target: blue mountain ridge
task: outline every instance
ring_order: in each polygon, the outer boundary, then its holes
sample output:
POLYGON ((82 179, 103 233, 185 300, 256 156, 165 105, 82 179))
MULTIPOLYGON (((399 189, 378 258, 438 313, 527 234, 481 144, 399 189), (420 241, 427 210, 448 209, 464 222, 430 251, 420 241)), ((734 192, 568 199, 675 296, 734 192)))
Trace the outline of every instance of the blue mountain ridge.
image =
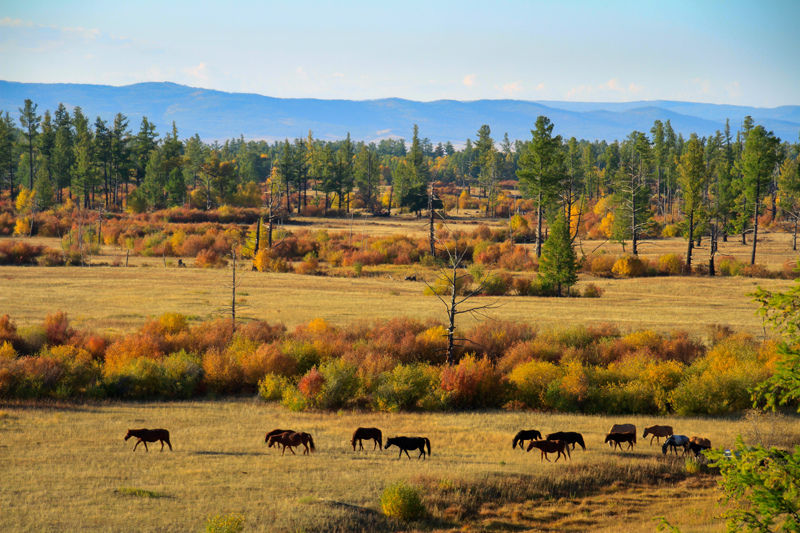
POLYGON ((489 124, 495 139, 500 139, 506 131, 511 139, 529 139, 537 116, 545 114, 554 124, 556 134, 582 139, 610 141, 627 137, 634 130, 648 132, 655 120, 669 120, 676 131, 686 136, 694 132, 705 137, 723 129, 728 118, 734 133, 746 115, 787 141, 796 142, 800 133, 800 106, 794 105, 766 108, 663 100, 622 102, 583 102, 504 100, 478 100, 472 101, 440 100, 425 102, 396 98, 354 101, 337 99, 278 98, 248 93, 234 93, 191 87, 169 82, 148 82, 122 86, 58 83, 53 84, 0 81, 0 110, 7 111, 16 119, 26 98, 33 100, 42 114, 48 108, 52 113, 61 102, 70 109, 77 105, 93 120, 97 115, 110 122, 118 111, 128 115, 131 130, 136 131, 143 115, 154 122, 160 134, 170 132, 174 120, 182 138, 197 134, 207 142, 242 136, 247 139, 279 140, 306 136, 310 129, 317 138, 329 140, 342 139, 349 131, 353 139, 371 141, 389 137, 410 139, 413 124, 419 124, 420 135, 436 142, 450 141, 458 145, 475 136, 481 124, 489 124))

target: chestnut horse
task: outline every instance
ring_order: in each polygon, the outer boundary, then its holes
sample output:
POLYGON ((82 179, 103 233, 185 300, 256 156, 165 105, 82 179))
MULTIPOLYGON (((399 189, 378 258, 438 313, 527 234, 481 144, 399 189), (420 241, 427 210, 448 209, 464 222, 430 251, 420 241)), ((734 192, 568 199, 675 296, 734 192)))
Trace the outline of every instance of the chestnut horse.
POLYGON ((693 452, 698 459, 701 455, 701 453, 705 450, 711 449, 711 444, 709 439, 701 437, 693 436, 690 440, 687 446, 687 450, 693 452))
POLYGON ((147 447, 147 442, 152 442, 161 441, 161 451, 163 451, 165 441, 169 447, 170 451, 172 451, 172 447, 170 442, 168 429, 128 429, 126 436, 124 438, 125 441, 132 437, 136 437, 138 439, 133 449, 134 453, 138 444, 143 443, 146 451, 149 451, 147 447))
POLYGON ((524 441, 529 440, 540 440, 542 437, 541 433, 538 430, 532 429, 528 430, 522 430, 517 433, 513 439, 512 444, 512 449, 515 449, 518 443, 521 450, 525 449, 524 448, 524 441))
POLYGON ((636 433, 610 433, 606 436, 605 441, 606 443, 610 443, 615 450, 618 446, 622 450, 622 443, 627 441, 628 445, 628 449, 632 449, 636 441, 636 433))
POLYGON ((358 427, 355 431, 352 437, 351 442, 354 451, 356 451, 356 442, 357 440, 361 450, 364 450, 362 439, 369 440, 374 440, 373 450, 379 446, 381 450, 383 449, 382 438, 382 433, 380 429, 373 427, 358 427))
POLYGON ((302 432, 292 432, 288 431, 286 432, 270 436, 268 441, 269 447, 278 444, 283 446, 282 453, 283 456, 287 447, 292 453, 296 455, 293 448, 302 444, 305 447, 303 455, 309 454, 309 447, 311 452, 315 451, 315 447, 312 436, 310 434, 302 432))
POLYGON ((576 444, 580 444, 584 451, 586 450, 584 440, 581 434, 576 432, 565 432, 561 432, 551 433, 546 436, 546 440, 557 440, 565 442, 567 444, 572 444, 572 449, 574 450, 576 444))
POLYGON ((411 437, 400 436, 396 437, 388 438, 384 447, 386 449, 393 445, 398 447, 400 450, 398 458, 402 458, 402 454, 404 451, 410 460, 410 455, 408 454, 408 450, 418 450, 421 452, 417 459, 426 457, 425 449, 427 445, 427 456, 431 456, 431 450, 429 438, 424 437, 411 437))
POLYGON ((556 463, 562 455, 565 459, 571 458, 568 446, 566 442, 558 440, 548 440, 539 441, 531 440, 526 451, 529 451, 534 448, 540 449, 541 454, 540 461, 545 459, 551 462, 547 456, 548 453, 557 453, 556 463))
POLYGON ((672 426, 664 425, 653 425, 644 429, 644 433, 642 438, 646 438, 649 435, 651 435, 650 444, 651 446, 653 438, 655 438, 660 445, 660 437, 668 437, 673 435, 673 430, 672 426))

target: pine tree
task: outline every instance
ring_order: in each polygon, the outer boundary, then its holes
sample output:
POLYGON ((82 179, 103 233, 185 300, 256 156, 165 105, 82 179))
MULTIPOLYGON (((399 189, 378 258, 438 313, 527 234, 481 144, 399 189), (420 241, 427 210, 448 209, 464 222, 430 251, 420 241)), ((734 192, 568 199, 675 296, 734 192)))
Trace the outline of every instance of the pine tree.
POLYGON ((688 242, 686 261, 687 270, 691 272, 692 255, 696 217, 697 211, 702 208, 703 196, 708 180, 704 158, 703 146, 696 134, 692 134, 681 157, 679 165, 679 184, 682 191, 683 203, 683 211, 687 218, 688 226, 686 235, 688 242))
POLYGON ((539 264, 539 274, 544 284, 555 288, 558 296, 562 296, 562 288, 567 290, 577 282, 578 278, 577 274, 578 268, 577 257, 571 242, 569 229, 563 212, 559 212, 550 228, 549 236, 543 246, 542 253, 539 264))
POLYGON ((29 182, 28 189, 33 190, 34 172, 34 141, 37 135, 41 117, 35 113, 38 106, 29 99, 26 99, 23 108, 19 108, 20 116, 20 123, 22 127, 24 135, 27 141, 29 166, 29 182))
POLYGON ((744 178, 745 194, 748 205, 752 207, 753 227, 753 242, 751 256, 751 265, 755 263, 758 232, 758 218, 761 206, 761 199, 766 192, 776 165, 779 142, 772 132, 767 132, 763 126, 757 126, 747 130, 746 138, 740 166, 744 178))

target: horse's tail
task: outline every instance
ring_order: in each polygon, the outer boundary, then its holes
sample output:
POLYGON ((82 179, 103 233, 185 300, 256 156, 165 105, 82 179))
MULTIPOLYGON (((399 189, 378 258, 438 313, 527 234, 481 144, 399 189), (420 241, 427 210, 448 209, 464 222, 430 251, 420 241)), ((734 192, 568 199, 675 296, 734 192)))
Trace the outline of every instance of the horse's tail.
POLYGON ((429 457, 431 454, 431 447, 429 439, 427 437, 423 437, 426 445, 427 445, 427 451, 429 457))
POLYGON ((315 447, 313 439, 311 435, 309 434, 308 433, 308 438, 310 449, 312 452, 315 451, 315 447))

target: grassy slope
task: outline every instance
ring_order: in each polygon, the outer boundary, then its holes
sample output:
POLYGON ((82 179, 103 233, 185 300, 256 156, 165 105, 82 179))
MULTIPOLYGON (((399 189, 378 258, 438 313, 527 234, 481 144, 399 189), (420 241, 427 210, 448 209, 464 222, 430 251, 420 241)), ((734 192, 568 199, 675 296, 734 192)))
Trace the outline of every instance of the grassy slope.
MULTIPOLYGON (((654 471, 681 471, 683 459, 665 467, 659 448, 640 441, 634 453, 615 453, 602 443, 604 433, 613 422, 634 422, 640 428, 657 420, 652 417, 626 417, 622 420, 604 417, 501 412, 445 414, 292 413, 276 406, 246 400, 213 402, 120 404, 66 408, 5 406, 0 413, 0 462, 5 482, 0 485, 0 531, 101 529, 106 531, 141 530, 197 531, 210 514, 235 512, 244 514, 248 531, 316 529, 323 525, 353 527, 369 523, 390 528, 376 513, 381 489, 398 478, 425 486, 430 508, 436 506, 433 519, 418 526, 446 529, 465 522, 480 530, 489 526, 510 529, 558 524, 561 531, 612 527, 620 515, 636 517, 642 530, 653 530, 653 515, 665 514, 670 521, 693 530, 719 530, 711 481, 693 479, 678 485, 651 487, 614 482, 606 490, 552 500, 526 497, 548 483, 563 483, 568 492, 578 491, 593 477, 636 479, 654 471), (540 462, 538 456, 511 449, 511 436, 520 428, 534 427, 546 432, 565 428, 584 432, 589 451, 575 451, 571 464, 540 462), (395 451, 353 453, 348 443, 352 430, 359 425, 376 425, 386 434, 425 434, 433 441, 430 461, 398 460, 395 451), (264 447, 264 431, 278 426, 312 432, 319 451, 310 457, 281 455, 264 447), (122 442, 128 427, 168 427, 175 451, 158 453, 159 445, 132 453, 133 441, 122 442), (508 497, 490 496, 465 515, 463 508, 476 498, 469 491, 512 495, 508 497)), ((782 437, 782 445, 800 437, 800 421, 749 421, 664 418, 680 433, 707 435, 717 447, 730 444, 738 432, 754 440, 754 429, 782 437)))

